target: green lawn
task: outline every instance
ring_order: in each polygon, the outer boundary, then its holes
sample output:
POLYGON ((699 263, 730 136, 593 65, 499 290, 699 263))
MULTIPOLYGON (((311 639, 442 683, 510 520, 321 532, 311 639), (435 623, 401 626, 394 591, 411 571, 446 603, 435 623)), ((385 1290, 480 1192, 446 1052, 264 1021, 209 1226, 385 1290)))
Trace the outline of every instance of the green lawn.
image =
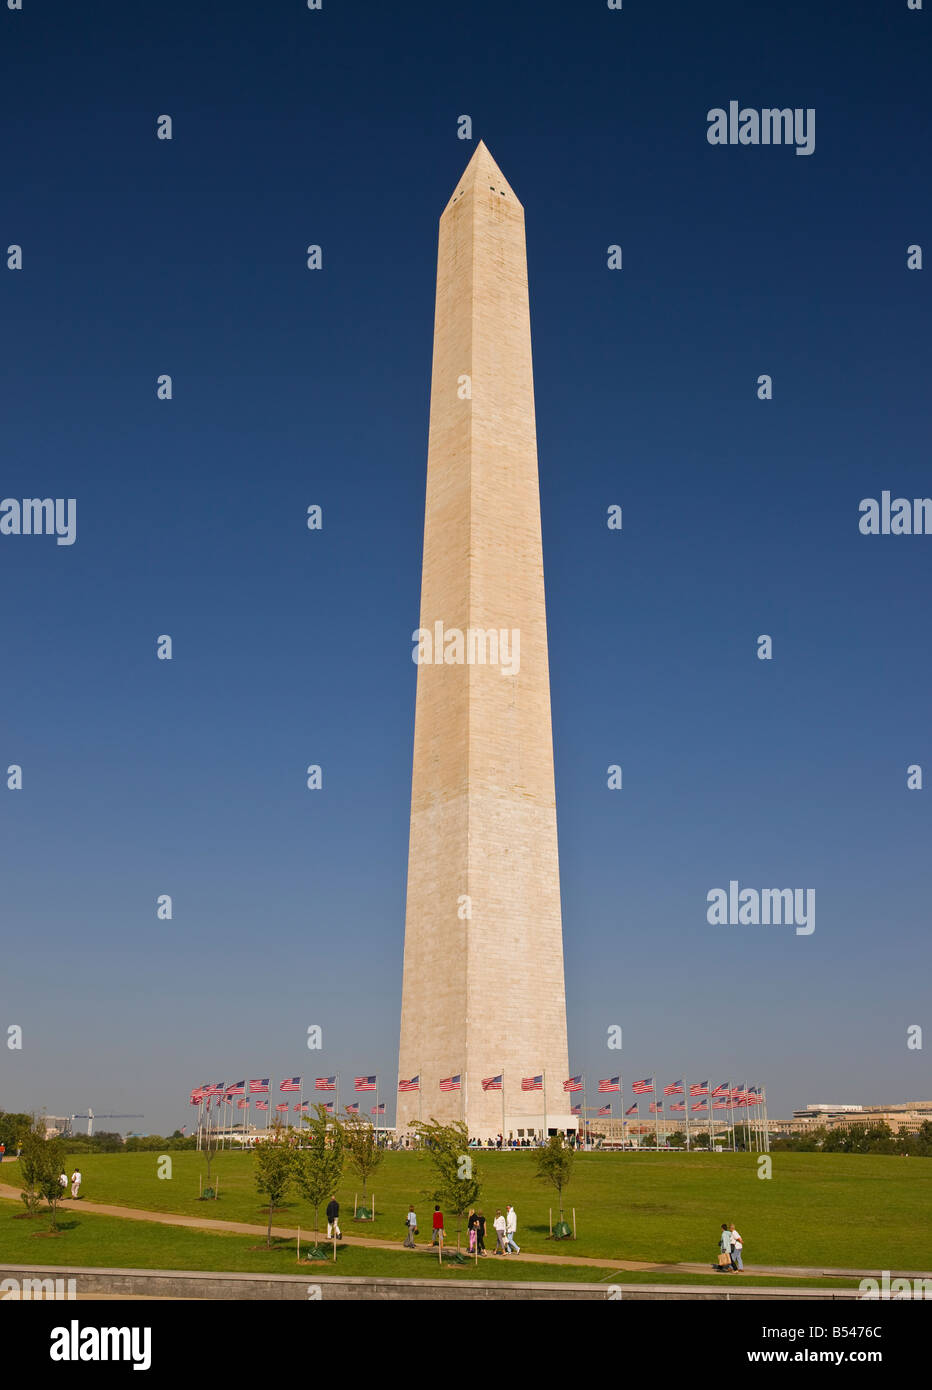
MULTIPOLYGON (((205 1232, 68 1210, 60 1214, 60 1235, 48 1236, 49 1220, 46 1210, 38 1218, 24 1219, 21 1205, 0 1199, 0 1262, 40 1265, 74 1265, 306 1275, 309 1282, 327 1275, 363 1276, 589 1283, 659 1282, 701 1284, 739 1276, 620 1273, 582 1266, 551 1267, 492 1257, 462 1266, 440 1265, 430 1249, 407 1252, 399 1248, 376 1249, 338 1244, 338 1263, 298 1264, 295 1241, 277 1241, 271 1251, 254 1248, 258 1241, 253 1237, 205 1232)), ((857 1287, 854 1280, 817 1280, 818 1287, 857 1287)), ((774 1279, 741 1276, 741 1283, 772 1284, 774 1279)))
MULTIPOLYGON (((553 1193, 535 1178, 533 1152, 478 1154, 483 1208, 490 1224, 496 1208, 512 1201, 519 1214, 519 1243, 529 1251, 663 1262, 712 1261, 722 1220, 735 1222, 744 1235, 746 1264, 833 1266, 878 1270, 892 1268, 932 1269, 932 1160, 889 1156, 774 1154, 772 1179, 758 1179, 756 1154, 598 1153, 579 1155, 566 1202, 577 1211, 579 1240, 555 1245, 547 1239, 547 1221, 553 1193)), ((141 1208, 265 1224, 266 1213, 253 1181, 253 1156, 236 1152, 219 1154, 213 1168, 222 1194, 217 1202, 198 1202, 198 1176, 205 1171, 202 1154, 172 1153, 172 1178, 157 1178, 158 1154, 81 1155, 75 1159, 84 1174, 83 1197, 141 1208)), ((340 1191, 345 1230, 400 1242, 408 1201, 414 1201, 423 1232, 429 1225, 430 1162, 415 1153, 389 1153, 374 1180, 378 1220, 355 1227, 351 1219, 355 1182, 348 1176, 340 1191)), ((314 1218, 306 1203, 295 1195, 276 1214, 276 1224, 309 1228, 314 1218)), ((0 1167, 0 1182, 15 1183, 14 1164, 0 1167)))

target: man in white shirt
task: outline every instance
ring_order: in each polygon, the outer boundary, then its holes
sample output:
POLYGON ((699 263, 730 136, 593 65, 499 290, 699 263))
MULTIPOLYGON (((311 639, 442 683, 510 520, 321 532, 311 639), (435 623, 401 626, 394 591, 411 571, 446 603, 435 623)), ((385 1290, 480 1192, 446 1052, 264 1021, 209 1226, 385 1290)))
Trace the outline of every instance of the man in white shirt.
POLYGON ((520 1253, 520 1247, 517 1246, 515 1239, 517 1224, 516 1212, 513 1206, 509 1205, 507 1208, 506 1219, 506 1253, 520 1253))
POLYGON ((79 1170, 75 1169, 71 1176, 71 1195, 73 1199, 77 1199, 82 1180, 82 1176, 79 1170))
POLYGON ((729 1230, 731 1238, 731 1256, 733 1269, 737 1272, 743 1272, 743 1262, 742 1258, 743 1242, 741 1235, 733 1224, 731 1224, 729 1230))
POLYGON ((499 1208, 498 1208, 493 1224, 498 1240, 498 1246, 496 1252, 504 1255, 507 1254, 506 1237, 506 1219, 499 1208))
POLYGON ((415 1248, 414 1234, 417 1227, 417 1219, 413 1206, 410 1206, 406 1218, 406 1235, 404 1245, 409 1248, 415 1248))

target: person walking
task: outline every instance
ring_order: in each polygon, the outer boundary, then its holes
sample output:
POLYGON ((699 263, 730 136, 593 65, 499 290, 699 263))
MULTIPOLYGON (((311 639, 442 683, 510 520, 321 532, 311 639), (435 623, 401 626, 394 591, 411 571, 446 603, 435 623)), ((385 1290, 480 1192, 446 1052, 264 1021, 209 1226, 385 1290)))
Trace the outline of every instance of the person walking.
POLYGON ((506 1219, 500 1209, 497 1209, 495 1218, 493 1222, 493 1228, 495 1229, 497 1238, 497 1246, 495 1254, 507 1255, 506 1241, 507 1237, 506 1232, 506 1219))
POLYGON ((720 1251, 719 1255, 718 1266, 721 1272, 732 1272, 731 1233, 727 1224, 722 1223, 720 1241, 720 1251))
POLYGON ((477 1214, 477 1248, 479 1256, 484 1257, 488 1254, 485 1247, 486 1221, 484 1214, 480 1210, 477 1214))
POLYGON ((5 1147, 5 1143, 0 1142, 0 1163, 1 1165, 6 1151, 5 1147))
POLYGON ((731 1250, 732 1268, 737 1272, 744 1272, 742 1255, 743 1247, 743 1240, 733 1223, 729 1225, 729 1229, 731 1240, 731 1250))
POLYGON ((433 1215, 433 1228, 432 1245, 442 1245, 444 1238, 444 1219, 439 1204, 436 1204, 433 1215))
POLYGON ((338 1220, 340 1207, 335 1195, 330 1200, 326 1208, 327 1230, 327 1235, 328 1239, 334 1238, 341 1239, 341 1233, 338 1220))
POLYGON ((417 1233, 417 1220, 413 1205, 410 1205, 408 1211, 405 1221, 406 1229, 406 1234, 404 1242, 404 1246, 410 1248, 415 1248, 415 1242, 414 1237, 417 1233))
POLYGON ((62 1190, 62 1196, 63 1198, 67 1196, 68 1181, 67 1172, 61 1171, 59 1178, 59 1183, 62 1190))
POLYGON ((515 1210, 512 1205, 508 1205, 506 1213, 506 1253, 520 1253, 520 1247, 517 1246, 515 1239, 517 1227, 517 1219, 515 1210))
POLYGON ((470 1254, 476 1254, 478 1230, 478 1216, 474 1208, 469 1210, 467 1222, 468 1242, 468 1249, 470 1254))
POLYGON ((76 1200, 79 1195, 79 1191, 82 1180, 82 1175, 78 1169, 75 1169, 71 1176, 71 1197, 76 1200))

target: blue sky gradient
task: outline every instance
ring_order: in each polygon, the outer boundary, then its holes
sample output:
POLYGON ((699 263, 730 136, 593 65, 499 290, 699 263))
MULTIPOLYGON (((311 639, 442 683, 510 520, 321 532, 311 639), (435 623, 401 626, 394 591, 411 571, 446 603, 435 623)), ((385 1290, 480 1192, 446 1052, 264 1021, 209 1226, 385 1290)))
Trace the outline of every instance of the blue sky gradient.
POLYGON ((0 767, 23 765, 23 791, 0 790, 1 1029, 23 1027, 23 1051, 0 1048, 0 1109, 144 1111, 139 1128, 162 1132, 190 1120, 187 1091, 199 1081, 377 1071, 394 1106, 415 682, 410 636, 418 621, 437 220, 480 136, 526 207, 572 1070, 765 1083, 773 1116, 812 1101, 877 1103, 930 1096, 928 1052, 906 1048, 909 1025, 932 1027, 929 1005, 932 786, 929 620, 931 536, 861 536, 860 498, 929 495, 929 273, 906 270, 906 246, 932 242, 928 176, 929 15, 898 4, 667 5, 429 4, 165 3, 156 10, 105 1, 91 9, 51 3, 0 16, 5 163, 1 245, 23 245, 23 271, 0 270, 4 443, 0 496, 77 498, 78 542, 0 535, 0 767), (709 145, 706 112, 734 98, 744 105, 816 108, 816 151, 709 145), (817 930, 709 926, 705 895, 733 878, 743 886, 815 888, 817 930), (923 764, 926 790, 907 791, 906 767, 923 764), (323 791, 305 790, 307 764, 323 765, 323 791), (623 1025, 623 1052, 606 1051, 608 1025, 623 1025), (173 375, 173 401, 156 400, 157 375, 173 375), (305 269, 307 244, 323 246, 323 270, 305 269), (156 920, 158 894, 173 895, 173 921, 156 920), (174 660, 155 660, 160 633, 172 634, 174 660), (756 659, 759 633, 773 635, 774 660, 756 659), (305 529, 308 504, 323 506, 323 530, 305 529), (324 1051, 305 1049, 310 1024, 323 1027, 324 1051), (155 139, 160 113, 173 116, 173 140, 155 139), (474 142, 456 139, 459 115, 472 116, 474 142), (607 247, 623 246, 624 270, 607 270, 607 247), (773 376, 774 400, 757 400, 759 374, 773 376), (605 527, 611 503, 624 507, 622 532, 605 527), (612 763, 624 767, 623 791, 605 786, 612 763))

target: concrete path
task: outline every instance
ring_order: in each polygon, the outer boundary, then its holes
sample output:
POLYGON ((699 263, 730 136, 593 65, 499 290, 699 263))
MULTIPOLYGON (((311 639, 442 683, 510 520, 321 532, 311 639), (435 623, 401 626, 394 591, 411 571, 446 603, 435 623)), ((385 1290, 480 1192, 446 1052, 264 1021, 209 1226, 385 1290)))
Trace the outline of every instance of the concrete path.
MULTIPOLYGON (((190 1216, 94 1202, 82 1198, 60 1202, 60 1210, 83 1211, 94 1214, 180 1227, 265 1238, 267 1226, 198 1216, 190 1216)), ((489 1255, 490 1259, 517 1259, 542 1265, 595 1267, 609 1270, 707 1274, 713 1272, 712 1262, 671 1264, 566 1255, 539 1254, 524 1251, 518 1256, 498 1257, 489 1255)), ((754 1265, 747 1273, 788 1279, 830 1277, 845 1278, 878 1277, 879 1270, 869 1270, 811 1267, 779 1267, 754 1265)), ((403 1242, 345 1234, 337 1244, 360 1246, 383 1250, 404 1250, 403 1242)), ((283 1239, 297 1239, 298 1228, 272 1225, 272 1236, 283 1239)), ((20 1201, 19 1190, 0 1183, 0 1198, 20 1201)), ((898 1270, 893 1270, 890 1277, 932 1278, 932 1274, 898 1270)), ((429 1241, 416 1246, 416 1252, 424 1253, 431 1250, 429 1241)), ((309 1243, 309 1231, 304 1227, 302 1238, 304 1243, 309 1243)), ((726 1275, 720 1277, 740 1281, 741 1275, 726 1275)), ((452 1251, 456 1247, 448 1242, 446 1247, 452 1251)))

